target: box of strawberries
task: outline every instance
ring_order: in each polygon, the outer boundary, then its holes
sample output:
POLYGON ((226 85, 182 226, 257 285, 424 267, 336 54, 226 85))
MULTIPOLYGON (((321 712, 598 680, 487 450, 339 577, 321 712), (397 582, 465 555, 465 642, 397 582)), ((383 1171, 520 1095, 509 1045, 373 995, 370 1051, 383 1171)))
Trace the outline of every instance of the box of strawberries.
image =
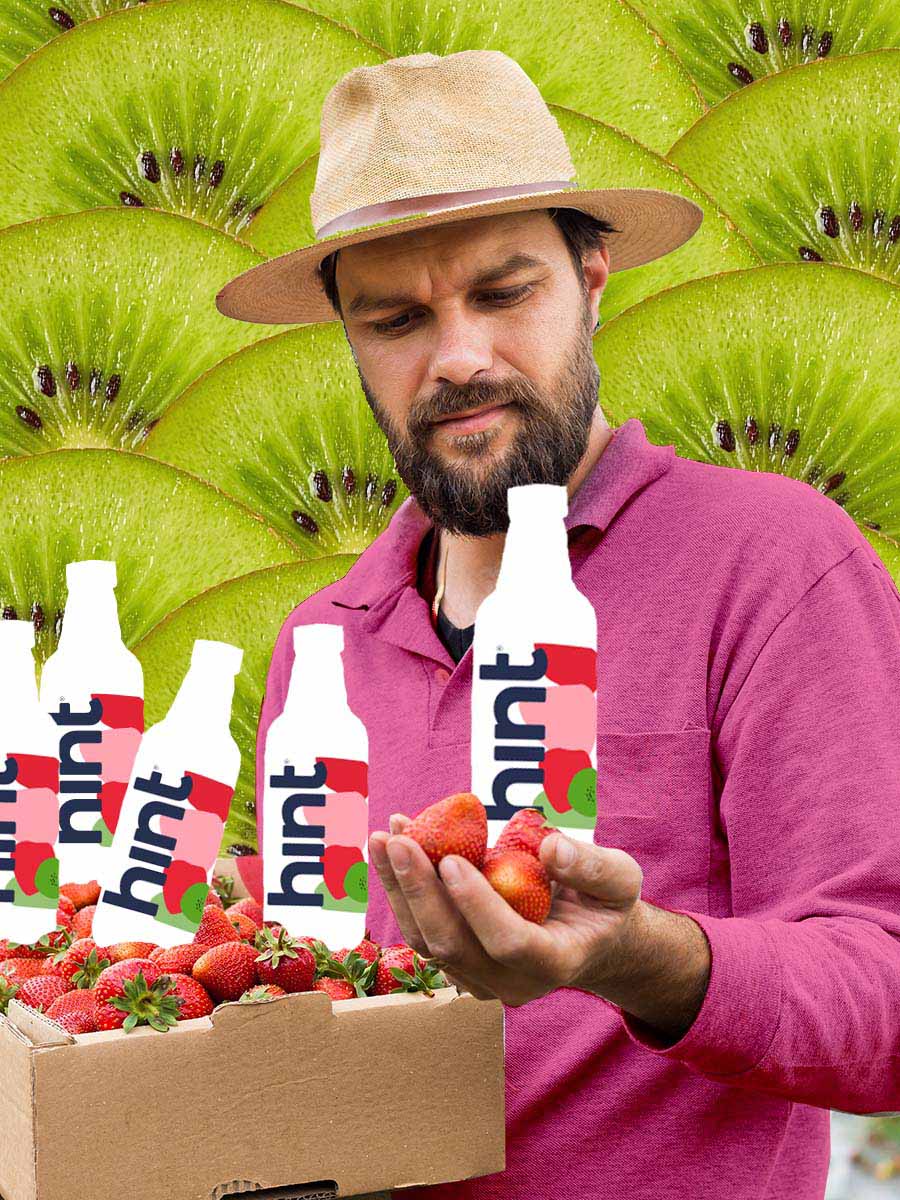
POLYGON ((249 1193, 274 1199, 355 1196, 494 1173, 505 1169, 503 1005, 461 992, 407 946, 380 947, 365 937, 356 947, 329 947, 316 938, 294 938, 264 915, 241 879, 234 859, 219 859, 199 930, 190 942, 168 949, 137 941, 99 947, 91 936, 97 885, 62 885, 56 930, 30 946, 0 942, 0 1195, 5 1200, 217 1200, 249 1193))

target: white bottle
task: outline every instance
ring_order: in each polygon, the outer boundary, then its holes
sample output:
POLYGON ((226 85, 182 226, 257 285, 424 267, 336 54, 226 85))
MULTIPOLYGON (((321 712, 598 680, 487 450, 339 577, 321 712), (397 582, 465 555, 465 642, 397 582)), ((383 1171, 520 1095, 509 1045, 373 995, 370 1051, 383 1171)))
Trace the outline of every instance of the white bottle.
POLYGON ((61 883, 99 881, 114 833, 118 814, 144 727, 143 670, 137 657, 126 648, 121 636, 115 592, 117 579, 115 561, 89 560, 66 564, 68 594, 58 648, 44 663, 40 683, 40 705, 52 716, 57 728, 57 752, 60 764, 60 824, 58 850, 61 883))
POLYGON ((332 949, 354 946, 364 937, 368 894, 368 739, 365 726, 348 706, 343 663, 343 626, 330 624, 311 624, 294 627, 293 637, 295 655, 284 708, 267 730, 264 752, 264 794, 257 813, 263 857, 264 918, 279 921, 291 934, 317 936, 332 949))
POLYGON ((593 605, 573 584, 564 519, 568 510, 568 490, 562 486, 535 484, 508 488, 509 521, 497 584, 477 609, 473 642, 473 674, 471 708, 471 788, 488 812, 488 846, 492 848, 509 818, 521 807, 536 807, 545 814, 546 822, 574 837, 591 843, 596 820, 596 679, 597 621, 593 605))
POLYGON ((149 941, 165 947, 190 942, 200 923, 240 767, 240 751, 229 730, 235 680, 244 651, 228 643, 198 639, 194 643, 190 666, 165 717, 148 729, 142 738, 123 803, 118 825, 100 883, 102 888, 91 931, 99 946, 127 940, 149 941))
POLYGON ((33 652, 35 632, 31 621, 0 619, 0 937, 21 943, 32 943, 55 929, 59 894, 58 865, 55 849, 58 835, 58 768, 56 727, 50 717, 40 708, 33 652))

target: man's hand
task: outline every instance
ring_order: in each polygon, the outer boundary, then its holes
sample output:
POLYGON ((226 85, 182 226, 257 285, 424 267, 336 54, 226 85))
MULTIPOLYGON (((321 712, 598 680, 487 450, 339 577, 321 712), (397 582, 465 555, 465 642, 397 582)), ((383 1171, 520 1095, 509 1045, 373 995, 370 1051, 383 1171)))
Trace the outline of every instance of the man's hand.
POLYGON ((709 946, 702 928, 692 918, 656 907, 640 899, 643 873, 635 859, 621 850, 570 839, 559 833, 547 835, 540 845, 540 859, 551 879, 552 905, 544 924, 526 921, 495 891, 477 868, 459 855, 447 855, 436 870, 415 839, 401 835, 410 818, 396 813, 390 819, 391 835, 380 830, 369 837, 369 855, 379 874, 405 941, 423 956, 434 959, 449 980, 481 999, 497 999, 514 1008, 563 986, 593 993, 639 1018, 664 1046, 680 1039, 693 1022, 705 996, 711 965, 709 946), (573 853, 567 863, 559 856, 568 848, 573 853))

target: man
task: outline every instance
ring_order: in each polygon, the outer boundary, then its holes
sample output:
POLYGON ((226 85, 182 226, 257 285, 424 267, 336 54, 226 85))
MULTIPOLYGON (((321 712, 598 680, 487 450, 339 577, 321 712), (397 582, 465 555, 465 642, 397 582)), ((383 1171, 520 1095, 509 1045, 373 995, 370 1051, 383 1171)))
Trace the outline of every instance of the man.
POLYGON ((822 1197, 829 1159, 829 1107, 864 1113, 900 1109, 900 836, 900 593, 867 541, 839 505, 803 482, 693 462, 648 441, 637 419, 611 430, 601 414, 591 336, 609 272, 674 249, 699 223, 684 201, 659 192, 559 190, 573 174, 559 131, 526 75, 499 52, 470 51, 447 56, 419 55, 349 72, 327 96, 313 213, 319 241, 232 280, 216 300, 224 313, 250 320, 342 320, 366 395, 412 494, 345 576, 302 603, 284 623, 273 653, 256 752, 259 796, 265 732, 285 701, 296 623, 341 622, 349 703, 366 723, 370 741, 370 932, 381 944, 403 939, 439 962, 458 986, 505 1003, 507 1167, 504 1172, 402 1195, 504 1200, 727 1197, 731 1200, 811 1200, 822 1197), (470 646, 477 606, 495 585, 507 525, 506 487, 534 481, 567 485, 572 576, 598 613, 598 816, 593 845, 550 834, 540 854, 556 888, 547 924, 523 922, 463 858, 448 856, 436 871, 403 827, 426 804, 469 786, 470 646))

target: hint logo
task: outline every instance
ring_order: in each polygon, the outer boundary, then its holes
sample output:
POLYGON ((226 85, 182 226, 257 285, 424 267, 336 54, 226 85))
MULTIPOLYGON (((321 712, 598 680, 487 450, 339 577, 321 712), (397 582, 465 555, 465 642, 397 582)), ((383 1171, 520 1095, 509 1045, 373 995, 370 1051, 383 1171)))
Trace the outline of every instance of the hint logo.
POLYGON ((545 677, 547 670, 547 655, 544 649, 536 648, 532 653, 532 663, 525 665, 512 665, 508 653, 498 652, 493 663, 485 663, 480 667, 479 678, 490 681, 510 681, 511 685, 499 690, 494 701, 494 761, 500 764, 515 763, 520 765, 506 766, 495 774, 492 783, 492 803, 487 806, 489 819, 509 820, 520 807, 508 801, 508 789, 519 783, 543 787, 544 773, 540 765, 545 755, 545 726, 518 722, 510 719, 510 707, 519 702, 545 702, 546 686, 525 686, 545 677), (499 745, 500 740, 515 741, 516 745, 499 745))
POLYGON ((59 710, 50 714, 59 727, 75 726, 79 727, 62 734, 59 745, 60 766, 59 807, 59 844, 101 844, 102 832, 92 827, 98 823, 101 813, 102 763, 91 759, 90 747, 100 745, 103 730, 84 727, 99 726, 103 712, 102 701, 93 697, 86 711, 73 710, 67 702, 61 702, 59 710), (79 747, 84 762, 73 758, 75 747, 79 747))
MULTIPOLYGON (((5 811, 0 807, 0 872, 14 871, 14 860, 16 825, 15 821, 2 819, 5 811)), ((4 768, 0 772, 0 806, 4 804, 16 804, 16 789, 8 786, 14 783, 18 776, 18 761, 13 757, 7 757, 4 768)), ((9 889, 0 890, 0 903, 14 903, 14 892, 9 889)))
POLYGON ((289 792, 281 805, 282 858, 293 860, 285 863, 279 881, 280 891, 267 893, 266 904, 277 905, 322 907, 324 899, 323 893, 309 890, 296 891, 297 881, 308 876, 324 877, 325 825, 311 825, 297 819, 298 809, 305 807, 324 807, 327 799, 323 790, 329 770, 324 762, 318 761, 311 775, 298 775, 292 765, 285 765, 284 770, 269 777, 269 787, 289 792))
POLYGON ((156 896, 165 884, 166 873, 172 861, 176 839, 151 829, 151 820, 164 817, 180 821, 184 819, 185 804, 191 793, 194 781, 190 775, 183 775, 179 785, 168 785, 163 783, 160 771, 155 768, 147 779, 136 775, 132 785, 135 791, 145 793, 150 797, 141 806, 129 858, 144 865, 126 868, 121 877, 118 891, 104 890, 103 902, 152 917, 158 915, 158 902, 139 898, 133 893, 139 884, 146 884, 152 896, 156 896))

